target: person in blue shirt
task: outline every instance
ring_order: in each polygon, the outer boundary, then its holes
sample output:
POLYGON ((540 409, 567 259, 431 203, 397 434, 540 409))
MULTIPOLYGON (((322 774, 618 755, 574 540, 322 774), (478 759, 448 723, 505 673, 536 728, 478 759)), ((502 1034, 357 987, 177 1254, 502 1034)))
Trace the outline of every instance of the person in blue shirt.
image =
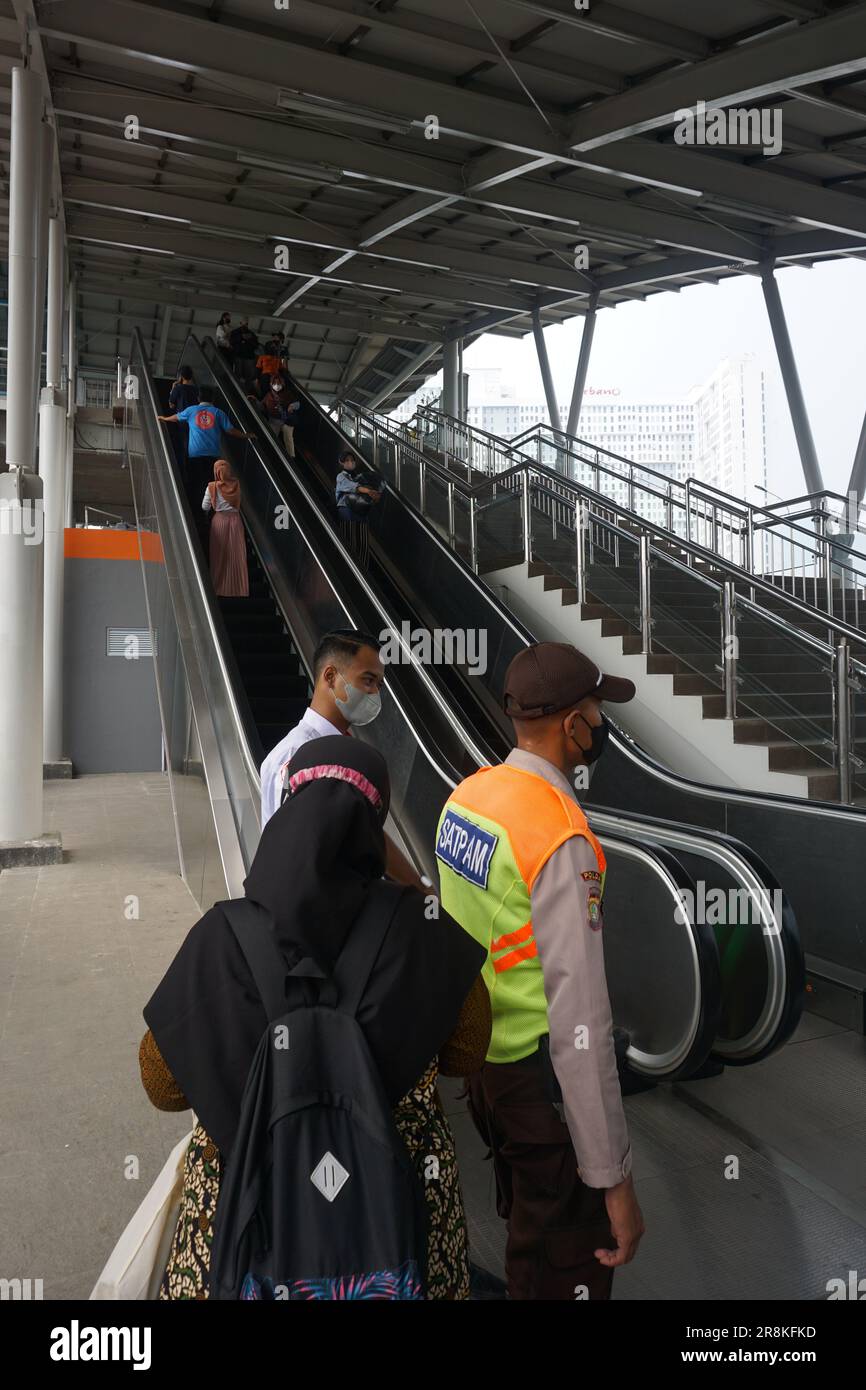
POLYGON ((169 399, 169 406, 171 410, 178 412, 185 409, 191 405, 198 404, 200 397, 199 389, 194 382, 192 369, 187 365, 181 365, 179 375, 170 392, 169 399))
POLYGON ((369 549, 368 525, 370 509, 381 501, 383 486, 373 487, 363 480, 364 474, 359 475, 358 459, 351 449, 344 448, 338 456, 339 472, 336 477, 335 494, 337 513, 344 542, 365 569, 367 565, 369 549))
POLYGON ((164 423, 185 423, 188 428, 186 477, 186 489, 197 524, 201 516, 201 500, 205 487, 213 479, 215 463, 225 457, 224 436, 253 440, 257 437, 234 427, 228 414, 206 399, 189 406, 175 414, 156 417, 164 423))

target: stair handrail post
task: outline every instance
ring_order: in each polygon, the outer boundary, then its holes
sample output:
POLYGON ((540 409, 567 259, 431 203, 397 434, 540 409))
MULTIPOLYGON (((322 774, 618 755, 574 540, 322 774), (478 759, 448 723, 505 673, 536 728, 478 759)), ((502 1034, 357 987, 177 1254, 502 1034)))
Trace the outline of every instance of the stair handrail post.
POLYGON ((586 513, 583 499, 578 496, 574 506, 574 518, 576 549, 575 553, 577 602, 582 605, 586 600, 586 558, 585 527, 586 513))
POLYGON ((531 561, 531 526, 530 503, 530 487, 529 468, 525 467, 522 473, 522 498, 523 520, 523 533, 525 561, 528 567, 531 561))
POLYGON ((423 517, 426 513, 426 463, 423 454, 419 460, 419 511, 423 517))
POLYGON ((839 783, 839 799, 841 804, 850 806, 852 799, 852 773, 851 722, 852 688, 850 676, 850 647, 847 637, 842 637, 837 644, 835 654, 834 692, 835 734, 839 783))
POLYGON ((738 655, 736 593, 734 581, 728 578, 723 585, 721 622, 722 630, 722 669, 725 704, 725 720, 735 720, 737 713, 738 655))
MULTIPOLYGON (((691 478, 686 478, 685 487, 686 541, 690 543, 692 539, 691 528, 691 478)), ((686 555, 686 563, 689 568, 693 567, 693 556, 691 550, 687 550, 686 555)))
POLYGON ((640 625, 643 654, 647 655, 651 653, 652 610, 651 575, 650 538, 646 532, 642 530, 639 541, 640 599, 640 625))
POLYGON ((449 543, 452 549, 454 549, 456 540, 455 525, 454 489, 454 483, 452 479, 448 479, 447 486, 448 525, 449 543))
POLYGON ((470 496, 469 515, 470 545, 470 568, 477 574, 479 569, 478 558, 477 533, 477 519, 476 498, 474 494, 470 496))

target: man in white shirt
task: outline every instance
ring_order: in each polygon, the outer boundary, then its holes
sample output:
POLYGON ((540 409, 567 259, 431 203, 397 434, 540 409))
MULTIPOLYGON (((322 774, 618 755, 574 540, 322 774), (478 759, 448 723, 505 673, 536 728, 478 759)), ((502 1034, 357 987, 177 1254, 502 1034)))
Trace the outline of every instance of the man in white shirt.
MULTIPOLYGON (((299 748, 310 740, 337 734, 350 735, 353 724, 359 726, 370 722, 379 714, 385 674, 377 638, 354 630, 329 632, 320 640, 313 658, 314 691, 310 704, 301 720, 267 755, 261 766, 261 818, 263 827, 281 805, 286 767, 299 748)), ((397 881, 423 887, 422 881, 407 858, 386 834, 386 867, 388 875, 397 881)))

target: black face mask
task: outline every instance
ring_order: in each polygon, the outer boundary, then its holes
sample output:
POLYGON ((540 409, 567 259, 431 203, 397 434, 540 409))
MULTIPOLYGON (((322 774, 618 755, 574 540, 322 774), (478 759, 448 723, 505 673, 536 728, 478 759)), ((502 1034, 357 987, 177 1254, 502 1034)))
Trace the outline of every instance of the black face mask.
POLYGON ((588 721, 584 720, 591 733, 591 743, 589 749, 582 749, 584 760, 587 765, 593 764, 600 758, 606 747, 610 731, 610 725, 602 715, 602 723, 597 727, 589 725, 588 721))

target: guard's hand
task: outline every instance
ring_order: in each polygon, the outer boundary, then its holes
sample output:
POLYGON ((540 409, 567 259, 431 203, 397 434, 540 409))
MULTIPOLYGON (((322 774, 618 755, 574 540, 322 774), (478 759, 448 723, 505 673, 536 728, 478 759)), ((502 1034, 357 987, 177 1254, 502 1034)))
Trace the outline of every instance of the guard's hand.
POLYGON ((605 1267, 614 1268, 627 1264, 633 1259, 645 1230, 642 1213, 636 1197, 632 1180, 630 1176, 621 1183, 605 1191, 605 1203, 613 1237, 616 1242, 616 1250, 601 1248, 594 1252, 595 1256, 605 1267))

